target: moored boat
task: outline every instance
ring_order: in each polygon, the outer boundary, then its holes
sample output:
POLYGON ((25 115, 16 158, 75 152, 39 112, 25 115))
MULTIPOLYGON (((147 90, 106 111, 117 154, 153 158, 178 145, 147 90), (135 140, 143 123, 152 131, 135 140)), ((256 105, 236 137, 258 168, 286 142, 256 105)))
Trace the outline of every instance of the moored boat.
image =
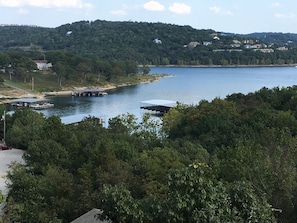
POLYGON ((32 108, 36 110, 46 109, 49 108, 54 107, 54 104, 47 102, 43 102, 45 103, 38 103, 32 104, 31 103, 30 108, 32 108))

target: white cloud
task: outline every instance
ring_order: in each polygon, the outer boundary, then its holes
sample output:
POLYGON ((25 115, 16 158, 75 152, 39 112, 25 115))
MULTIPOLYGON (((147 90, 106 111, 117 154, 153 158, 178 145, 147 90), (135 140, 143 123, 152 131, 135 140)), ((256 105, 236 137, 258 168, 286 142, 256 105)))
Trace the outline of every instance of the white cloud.
POLYGON ((173 3, 169 8, 170 11, 178 14, 189 14, 191 12, 191 8, 190 6, 183 3, 173 3))
POLYGON ((19 14, 27 14, 30 12, 26 9, 22 8, 21 7, 18 11, 19 14))
POLYGON ((152 11, 162 11, 164 10, 164 6, 158 2, 156 1, 150 1, 146 3, 142 6, 147 10, 152 11))
POLYGON ((127 12, 123 10, 115 10, 110 13, 114 14, 112 15, 123 16, 127 15, 127 12))
POLYGON ((275 2, 270 5, 275 8, 283 6, 278 2, 275 2))
POLYGON ((223 15, 227 15, 232 16, 233 14, 231 11, 222 9, 223 8, 216 6, 212 6, 214 7, 210 7, 209 10, 214 13, 217 14, 223 15))
POLYGON ((279 19, 292 19, 296 18, 296 14, 291 14, 293 13, 289 14, 286 14, 276 13, 274 16, 279 19))
POLYGON ((0 0, 0 6, 11 7, 22 7, 29 6, 33 7, 52 8, 92 8, 92 4, 90 3, 83 2, 82 0, 0 0))

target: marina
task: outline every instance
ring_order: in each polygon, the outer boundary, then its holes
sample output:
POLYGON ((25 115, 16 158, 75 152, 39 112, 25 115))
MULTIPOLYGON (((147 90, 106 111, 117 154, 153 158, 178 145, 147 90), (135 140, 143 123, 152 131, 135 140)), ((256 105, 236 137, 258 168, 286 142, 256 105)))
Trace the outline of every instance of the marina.
MULTIPOLYGON (((54 115, 61 117, 68 116, 86 114, 96 114, 96 116, 103 117, 105 121, 104 125, 107 126, 110 119, 123 114, 133 114, 139 121, 147 111, 153 115, 163 115, 158 111, 153 111, 157 108, 152 106, 156 105, 159 111, 163 105, 168 108, 168 104, 164 104, 142 103, 145 102, 155 102, 151 99, 162 99, 189 105, 197 105, 202 100, 210 101, 216 98, 223 98, 233 93, 240 93, 245 94, 259 90, 263 87, 272 88, 277 86, 284 87, 297 84, 297 69, 294 67, 280 67, 226 68, 202 68, 184 67, 180 68, 174 67, 151 67, 151 74, 168 74, 173 75, 169 78, 162 78, 158 81, 147 84, 142 84, 112 89, 107 90, 108 96, 95 97, 85 96, 71 96, 71 90, 66 94, 56 94, 45 96, 55 106, 51 108, 39 110, 47 117, 54 115)), ((16 109, 8 104, 7 111, 16 109)))

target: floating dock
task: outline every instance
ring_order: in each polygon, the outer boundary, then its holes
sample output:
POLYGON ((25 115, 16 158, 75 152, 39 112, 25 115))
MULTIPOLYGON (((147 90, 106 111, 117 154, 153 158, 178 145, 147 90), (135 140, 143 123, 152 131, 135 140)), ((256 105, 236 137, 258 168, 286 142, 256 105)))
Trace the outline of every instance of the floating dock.
POLYGON ((18 98, 20 99, 15 99, 10 101, 8 104, 9 104, 13 107, 21 108, 22 107, 27 107, 35 109, 44 109, 49 108, 54 106, 53 104, 49 103, 49 100, 47 99, 28 98, 27 98, 18 98))
POLYGON ((108 94, 103 90, 101 89, 81 89, 79 90, 73 90, 72 92, 72 96, 103 96, 108 94))
POLYGON ((140 108, 143 109, 147 110, 161 113, 165 113, 169 111, 170 109, 175 107, 177 106, 177 102, 175 101, 166 100, 162 100, 154 99, 156 100, 141 101, 141 105, 140 108))

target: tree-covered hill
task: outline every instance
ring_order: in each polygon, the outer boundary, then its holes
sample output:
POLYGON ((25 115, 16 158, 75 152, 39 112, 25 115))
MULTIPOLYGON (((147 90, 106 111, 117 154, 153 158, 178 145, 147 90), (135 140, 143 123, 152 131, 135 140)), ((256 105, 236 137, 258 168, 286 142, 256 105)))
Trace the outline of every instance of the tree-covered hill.
POLYGON ((297 62, 297 51, 293 46, 280 50, 279 47, 284 46, 281 42, 276 40, 272 46, 268 45, 271 41, 266 42, 256 38, 256 36, 247 36, 219 33, 213 30, 198 30, 188 26, 182 26, 160 23, 134 22, 114 22, 98 20, 92 22, 86 21, 75 22, 71 24, 65 24, 55 28, 48 28, 24 26, 4 26, 0 27, 0 50, 5 51, 14 49, 18 49, 44 52, 62 50, 65 52, 85 57, 99 57, 103 59, 108 59, 131 60, 141 64, 145 64, 166 65, 170 64, 185 65, 250 65, 291 64, 297 62))
POLYGON ((260 39, 261 41, 271 43, 280 45, 297 46, 297 34, 291 33, 268 33, 264 32, 262 33, 253 33, 245 35, 243 35, 243 37, 250 38, 250 37, 260 39))

